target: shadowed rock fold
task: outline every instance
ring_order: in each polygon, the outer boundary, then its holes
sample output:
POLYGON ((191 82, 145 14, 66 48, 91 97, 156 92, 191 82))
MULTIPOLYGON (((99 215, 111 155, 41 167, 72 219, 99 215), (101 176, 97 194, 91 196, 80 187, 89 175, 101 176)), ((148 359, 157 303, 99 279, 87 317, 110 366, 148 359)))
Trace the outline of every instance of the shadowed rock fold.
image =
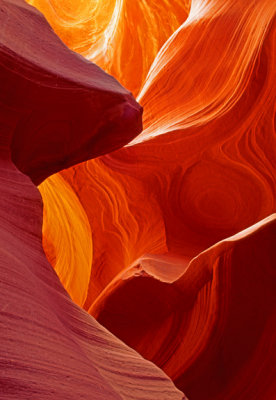
POLYGON ((1 11, 0 15, 1 33, 0 41, 1 51, 1 101, 13 108, 14 118, 18 120, 12 139, 11 148, 13 161, 21 171, 29 175, 36 185, 53 173, 85 160, 116 149, 127 143, 141 131, 141 108, 135 101, 130 93, 126 90, 112 77, 106 74, 98 67, 88 62, 80 56, 73 53, 59 40, 40 13, 34 8, 29 6, 22 0, 1 0, 1 11))
POLYGON ((191 261, 182 274, 175 273, 179 268, 179 260, 167 259, 164 267, 164 259, 146 258, 124 272, 113 281, 93 305, 90 310, 97 320, 145 357, 161 367, 186 394, 191 399, 273 399, 276 390, 275 373, 276 342, 275 338, 276 318, 275 268, 276 264, 275 242, 276 238, 276 213, 252 227, 217 244, 203 252, 191 261))
POLYGON ((275 274, 276 200, 275 69, 276 7, 272 0, 230 0, 154 1, 118 0, 78 2, 74 0, 27 0, 45 14, 54 32, 39 11, 19 0, 0 0, 0 144, 1 180, 0 237, 1 265, 1 334, 4 398, 36 398, 67 398, 124 399, 164 400, 184 398, 165 374, 135 351, 161 368, 191 400, 275 400, 276 320, 275 274), (44 206, 43 245, 48 261, 41 248, 42 203, 37 190, 26 174, 39 188, 44 206), (142 107, 134 99, 130 92, 122 87, 115 78, 133 92, 142 107), (97 62, 105 71, 88 61, 97 62), (135 350, 122 344, 117 337, 135 350))
MULTIPOLYGON (((130 95, 112 78, 95 66, 69 51, 54 34, 40 13, 22 1, 0 1, 0 7, 0 185, 0 395, 1 399, 99 399, 170 399, 181 400, 185 397, 162 371, 122 343, 71 300, 45 256, 42 246, 42 201, 39 192, 30 179, 39 182, 54 171, 119 146, 128 141, 139 132, 141 125, 141 109, 130 95), (24 175, 17 167, 30 176, 24 175)), ((77 221, 81 221, 87 228, 83 233, 89 233, 87 220, 80 211, 77 221)), ((72 207, 79 202, 77 198, 69 199, 64 196, 63 201, 72 207)))
MULTIPOLYGON (((138 28, 144 24, 152 24, 152 34, 143 48, 148 57, 147 74, 128 74, 118 59, 116 36, 128 29, 129 19, 124 19, 124 7, 130 7, 128 2, 118 2, 117 21, 112 38, 109 42, 109 57, 101 65, 108 71, 112 70, 130 88, 136 87, 137 98, 144 108, 144 130, 127 147, 64 171, 60 175, 81 203, 73 209, 77 216, 82 209, 90 224, 93 249, 86 257, 86 265, 92 259, 90 280, 81 287, 76 281, 68 283, 67 290, 76 298, 86 295, 81 301, 82 306, 119 337, 162 368, 191 399, 273 399, 275 372, 272 366, 275 358, 273 333, 275 316, 275 298, 271 287, 276 283, 271 267, 275 264, 274 239, 274 217, 253 233, 229 247, 220 242, 257 223, 276 211, 276 141, 274 121, 275 111, 275 4, 269 0, 245 1, 195 0, 188 7, 188 19, 172 2, 167 15, 174 13, 177 23, 164 44, 158 41, 154 33, 159 26, 155 17, 136 17, 137 34, 143 37, 138 28), (158 53, 149 47, 152 40, 158 45, 158 53)), ((55 261, 66 263, 66 253, 59 244, 61 235, 53 230, 49 233, 47 215, 44 222, 44 248, 62 280, 67 276, 55 261)), ((58 230, 78 239, 70 220, 58 218, 59 212, 52 203, 61 201, 63 192, 53 191, 54 200, 46 195, 54 186, 47 180, 40 187, 46 210, 52 210, 58 230)), ((69 24, 66 29, 61 27, 61 20, 53 18, 45 6, 44 11, 64 40, 85 54, 82 35, 74 35, 75 44, 63 35, 74 28, 69 24)), ((142 45, 135 40, 129 45, 130 57, 140 51, 142 45)), ((73 277, 79 267, 73 258, 67 269, 73 277)), ((99 50, 104 51, 105 47, 99 41, 99 50)), ((71 2, 62 2, 63 9, 71 2)), ((168 3, 161 1, 160 8, 168 3)))

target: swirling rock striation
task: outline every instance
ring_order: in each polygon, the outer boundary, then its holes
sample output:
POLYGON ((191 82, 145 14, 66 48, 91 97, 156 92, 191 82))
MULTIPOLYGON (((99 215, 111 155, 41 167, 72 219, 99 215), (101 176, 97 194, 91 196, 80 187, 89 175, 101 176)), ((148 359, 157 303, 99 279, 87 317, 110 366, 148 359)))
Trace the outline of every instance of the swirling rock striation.
POLYGON ((67 0, 63 1, 55 0, 26 0, 31 4, 41 10, 55 31, 68 47, 94 62, 117 79, 126 87, 133 92, 135 96, 139 93, 145 81, 149 69, 160 48, 179 26, 184 22, 188 16, 191 0, 175 0, 165 1, 149 0, 145 1, 135 0, 87 0, 83 2, 76 0, 67 0))
MULTIPOLYGON (((123 143, 139 131, 141 110, 128 93, 114 80, 97 68, 67 50, 53 33, 43 17, 33 8, 18 0, 0 0, 0 86, 0 319, 0 399, 100 399, 165 399, 180 400, 186 398, 162 371, 122 343, 73 302, 64 289, 54 270, 47 260, 42 247, 42 201, 39 192, 31 180, 38 182, 54 171, 123 143), (63 116, 63 122, 69 124, 74 120, 81 124, 77 135, 80 147, 74 148, 76 142, 53 116, 54 108, 59 116, 60 109, 70 106, 63 116), (89 133, 76 117, 85 117, 87 112, 89 121, 96 122, 89 133), (13 161, 27 174, 29 178, 18 170, 13 161), (80 109, 73 112, 79 100, 80 109), (83 145, 87 149, 81 154, 83 145), (115 136, 119 129, 121 136, 115 136), (64 141, 69 145, 64 148, 64 141)), ((76 221, 87 222, 80 212, 76 221)), ((70 200, 68 204, 73 207, 75 203, 70 200)))
POLYGON ((73 0, 60 3, 54 2, 52 11, 47 2, 34 1, 46 14, 65 42, 87 56, 96 59, 137 94, 144 109, 144 130, 128 146, 115 152, 73 167, 42 183, 40 188, 45 206, 44 245, 47 255, 72 297, 114 333, 166 371, 178 386, 193 399, 253 399, 274 400, 275 388, 275 293, 275 250, 275 216, 270 216, 276 209, 275 65, 275 4, 269 0, 225 0, 193 0, 187 20, 175 1, 166 16, 166 1, 158 1, 160 14, 155 13, 154 2, 148 2, 148 9, 143 9, 145 2, 109 1, 102 15, 98 3, 87 3, 87 9, 79 8, 81 18, 72 16, 73 0), (94 23, 89 10, 91 4, 97 5, 94 23), (167 18, 172 22, 174 13, 175 21, 169 26, 159 24, 167 18), (130 32, 135 32, 133 43, 129 42, 130 32), (82 277, 75 279, 81 272, 80 261, 84 267, 82 277), (143 42, 142 26, 148 37, 143 42), (51 14, 54 8, 60 17, 51 14), (90 37, 84 37, 84 32, 89 32, 90 37), (106 58, 102 57, 108 46, 106 58), (250 231, 241 232, 250 226, 250 231))
MULTIPOLYGON (((42 248, 41 237, 42 215, 42 201, 37 189, 28 178, 18 171, 12 163, 1 158, 0 175, 1 186, 0 195, 0 296, 0 396, 2 400, 33 399, 76 399, 76 397, 86 399, 125 399, 171 399, 180 400, 185 398, 181 392, 177 390, 165 374, 121 342, 95 321, 91 316, 74 304, 63 288, 52 267, 48 262, 42 248)), ((1 105, 1 118, 3 109, 1 105)))
POLYGON ((194 258, 180 275, 180 260, 145 257, 113 280, 90 309, 91 313, 105 326, 148 359, 160 366, 191 399, 251 399, 273 399, 276 390, 275 375, 276 339, 275 341, 276 317, 275 269, 276 263, 275 241, 276 237, 276 213, 250 228, 211 247, 194 258))
MULTIPOLYGON (((107 155, 62 172, 62 177, 77 195, 90 224, 93 238, 93 256, 90 281, 83 289, 87 294, 84 306, 87 310, 117 275, 144 256, 163 256, 167 253, 171 256, 185 261, 184 269, 192 258, 217 242, 242 230, 276 211, 276 147, 274 121, 275 105, 275 34, 274 5, 269 1, 257 1, 246 7, 240 2, 222 2, 211 0, 207 2, 194 1, 192 5, 189 17, 168 40, 155 59, 139 97, 144 109, 144 131, 129 146, 107 155)), ((66 259, 64 250, 58 246, 58 237, 48 249, 50 259, 66 259)), ((40 188, 47 208, 54 210, 51 199, 42 193, 52 184, 46 181, 40 188)), ((76 298, 81 296, 80 289, 71 285, 68 290, 76 298)), ((73 258, 69 268, 73 273, 78 268, 73 258)), ((72 229, 65 228, 69 236, 72 229)), ((56 216, 57 225, 59 220, 57 209, 56 216)))

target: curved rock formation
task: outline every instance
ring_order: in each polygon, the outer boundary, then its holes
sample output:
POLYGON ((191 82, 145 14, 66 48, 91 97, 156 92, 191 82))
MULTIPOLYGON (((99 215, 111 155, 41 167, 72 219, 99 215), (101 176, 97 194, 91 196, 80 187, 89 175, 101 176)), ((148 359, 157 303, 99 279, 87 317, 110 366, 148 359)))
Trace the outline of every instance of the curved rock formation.
MULTIPOLYGON (((0 198, 0 301, 1 305, 0 314, 0 396, 2 400, 33 399, 96 399, 132 400, 164 399, 180 400, 186 398, 174 386, 163 372, 121 342, 101 326, 90 316, 73 303, 63 288, 51 265, 47 261, 41 244, 42 203, 38 190, 29 179, 17 170, 13 164, 1 157, 0 178, 1 183, 0 198)), ((8 125, 2 120, 3 105, 1 104, 1 134, 8 125)), ((1 135, 1 144, 5 138, 1 135)))
MULTIPOLYGON (((254 108, 251 112, 256 119, 259 109, 264 106, 263 101, 268 105, 271 98, 275 93, 269 90, 269 79, 273 79, 273 68, 274 62, 273 51, 274 47, 272 27, 276 10, 274 4, 269 0, 250 1, 245 5, 242 0, 235 1, 231 0, 222 1, 218 0, 193 0, 189 17, 177 31, 167 41, 155 59, 151 67, 145 83, 137 98, 145 108, 144 119, 144 130, 140 137, 134 140, 135 143, 166 133, 185 129, 185 137, 189 133, 188 128, 199 127, 204 128, 206 124, 216 121, 222 129, 221 118, 225 118, 242 99, 249 88, 254 92, 247 96, 246 103, 254 108), (266 45, 261 54, 264 40, 269 34, 266 45), (264 88, 265 93, 259 93, 260 88, 264 88)), ((242 119, 240 113, 244 113, 246 105, 239 106, 239 114, 235 117, 236 122, 242 119)), ((220 134, 218 130, 216 140, 220 139, 220 134)), ((244 125, 240 123, 239 128, 244 130, 244 125)), ((228 131, 233 131, 232 126, 228 131)))
MULTIPOLYGON (((93 301, 113 278, 142 254, 147 253, 159 254, 167 251, 164 223, 161 210, 157 200, 153 196, 149 196, 147 188, 141 181, 128 178, 123 174, 118 173, 105 166, 102 160, 98 159, 93 162, 83 163, 73 170, 62 173, 62 177, 76 193, 91 225, 91 231, 93 239, 93 257, 90 280, 85 304, 85 308, 89 307, 93 301), (146 211, 148 218, 144 219, 146 211)), ((51 210, 52 215, 59 221, 59 211, 54 209, 51 198, 44 196, 44 188, 51 187, 51 183, 47 180, 41 185, 40 189, 45 202, 51 210)), ((57 240, 52 243, 54 247, 48 251, 49 256, 66 257, 66 253, 57 240)), ((73 228, 72 221, 67 219, 65 230, 70 237, 73 228)), ((76 270, 78 264, 72 258, 68 267, 72 272, 76 270)), ((72 285, 68 290, 73 295, 79 296, 72 285)), ((46 214, 45 217, 45 230, 49 224, 46 214)), ((86 261, 90 255, 86 253, 86 261)), ((44 235, 46 242, 48 235, 44 235)))
POLYGON ((21 171, 29 175, 36 184, 40 183, 48 176, 62 169, 120 147, 125 144, 141 131, 141 108, 135 101, 130 93, 126 90, 112 77, 107 75, 99 68, 73 53, 59 40, 41 14, 34 8, 19 0, 10 1, 2 0, 0 17, 1 31, 0 43, 1 49, 1 90, 0 99, 13 107, 15 117, 18 121, 13 137, 11 148, 13 161, 21 171))
MULTIPOLYGON (((4 33, 0 36, 2 56, 0 65, 3 76, 0 101, 5 103, 5 129, 12 131, 11 158, 39 187, 44 201, 43 243, 47 256, 72 298, 120 338, 165 371, 192 400, 275 400, 275 280, 276 180, 275 89, 275 4, 270 0, 194 0, 190 3, 174 1, 115 1, 77 3, 73 0, 51 1, 28 0, 43 11, 64 42, 87 57, 97 62, 134 92, 144 109, 144 129, 141 135, 141 109, 130 94, 101 70, 70 51, 59 41, 38 12, 16 0, 2 0, 0 18, 4 33), (75 165, 42 182, 50 173, 102 154, 98 159, 75 165), (39 26, 41 37, 32 41, 39 26), (33 22, 26 27, 23 22, 31 17, 33 22), (14 94, 9 90, 13 81, 14 94), (14 98, 18 102, 10 108, 14 98)), ((61 358, 60 369, 66 364, 72 367, 76 359, 81 378, 73 386, 73 393, 84 394, 83 350, 101 375, 91 373, 90 385, 104 385, 103 399, 113 395, 128 399, 181 398, 168 379, 109 334, 67 298, 42 254, 46 280, 52 276, 63 297, 54 294, 55 306, 44 290, 36 294, 45 310, 60 322, 58 338, 68 335, 68 358, 61 358), (146 381, 125 371, 129 368, 140 370, 144 365, 151 393, 141 390, 146 381), (126 364, 130 353, 135 359, 134 364, 126 364), (73 342, 82 349, 77 355, 73 342), (120 356, 126 365, 118 365, 120 356), (99 342, 106 348, 102 354, 99 342)), ((10 159, 5 146, 1 160, 10 159)), ((8 211, 5 207, 9 194, 2 203, 3 213, 8 211)), ((32 254, 30 242, 25 251, 32 254)), ((13 243, 21 250, 21 241, 13 243)), ((22 287, 29 296, 30 288, 22 287)), ((3 225, 6 233, 11 225, 3 225)), ((18 207, 19 188, 15 202, 18 207)), ((4 232, 3 247, 7 246, 4 232)))
POLYGON ((207 399, 273 399, 276 390, 275 373, 276 342, 275 338, 276 318, 275 268, 276 264, 275 242, 276 236, 276 213, 252 227, 211 247, 192 260, 186 269, 182 264, 184 272, 179 276, 180 260, 151 258, 146 257, 125 271, 112 282, 93 305, 90 311, 101 323, 132 347, 136 348, 144 357, 159 365, 190 398, 196 400, 207 399))
POLYGON ((117 79, 136 96, 143 85, 150 67, 161 46, 186 19, 190 8, 190 0, 175 0, 165 1, 149 0, 145 1, 135 0, 102 0, 98 1, 90 0, 83 2, 76 0, 61 1, 57 0, 26 0, 43 12, 55 31, 68 47, 94 62, 117 79))
MULTIPOLYGON (((144 108, 144 130, 128 147, 62 172, 61 176, 77 195, 90 223, 93 240, 93 262, 84 307, 110 330, 147 358, 158 364, 191 399, 273 399, 275 388, 273 362, 275 358, 273 335, 275 315, 274 277, 272 270, 275 260, 273 245, 275 226, 274 217, 248 236, 233 242, 216 243, 249 227, 276 211, 276 147, 274 122, 275 108, 275 7, 272 1, 253 1, 246 4, 242 1, 196 1, 192 2, 189 17, 168 40, 155 58, 138 98, 144 108)), ((77 297, 79 289, 70 286, 68 291, 77 297)), ((54 253, 63 254, 57 243, 54 253)), ((69 269, 75 271, 77 267, 73 261, 69 269)))
MULTIPOLYGON (((0 233, 0 399, 77 399, 162 399, 180 400, 186 398, 162 371, 122 343, 73 302, 65 291, 42 249, 42 202, 39 192, 30 179, 16 168, 11 158, 35 181, 39 181, 54 170, 82 159, 121 144, 138 132, 140 124, 140 108, 117 82, 95 67, 67 50, 52 32, 43 17, 32 8, 17 0, 0 0, 1 41, 0 53, 0 233), (74 148, 75 141, 69 142, 68 130, 63 131, 60 122, 49 117, 47 108, 42 119, 42 106, 49 106, 52 95, 53 105, 62 107, 71 103, 70 114, 66 114, 64 122, 71 123, 78 113, 98 122, 92 129, 92 142, 88 132, 78 131, 80 147, 74 148), (69 65, 62 68, 62 60, 67 61, 67 56, 73 65, 79 66, 77 79, 73 82, 68 80, 66 69, 70 70, 69 65), (48 63, 60 62, 60 71, 56 65, 56 77, 48 63), (51 59, 50 51, 61 56, 60 61, 51 59), (82 98, 81 107, 75 114, 73 108, 82 98), (89 81, 84 88, 83 83, 87 78, 86 71, 90 72, 89 81), (33 130, 36 121, 41 129, 33 130), (69 143, 67 148, 62 148, 65 140, 69 143), (120 137, 112 137, 121 129, 120 137), (67 158, 74 149, 73 159, 67 158), (82 155, 80 150, 85 144, 86 148, 82 155), (110 99, 104 108, 104 100, 110 99), (52 153, 47 154, 50 144, 52 153), (22 104, 24 90, 26 99, 22 104), (107 120, 100 122, 105 115, 107 120), (50 123, 43 127, 45 121, 50 123), (97 110, 102 114, 94 114, 97 110), (40 35, 36 42, 38 31, 40 35)), ((64 187, 63 203, 74 209, 75 204, 66 183, 59 177, 50 181, 64 187)), ((87 228, 87 222, 82 214, 76 214, 76 222, 81 221, 87 228)))
MULTIPOLYGON (((272 2, 257 2, 249 9, 236 2, 234 7, 229 0, 220 8, 216 2, 210 1, 201 9, 198 2, 193 3, 190 17, 163 48, 156 60, 140 97, 144 107, 145 129, 135 142, 143 141, 111 154, 62 172, 62 177, 76 193, 90 223, 93 240, 93 259, 91 275, 85 308, 89 308, 101 292, 119 273, 145 254, 161 255, 169 252, 170 256, 185 258, 186 263, 200 252, 217 242, 250 226, 276 210, 276 147, 273 121, 275 102, 275 93, 272 89, 275 85, 275 68, 274 49, 275 27, 272 2), (216 84, 211 59, 217 62, 220 77, 219 84, 227 89, 216 92, 216 84), (230 57, 229 48, 236 54, 240 53, 243 46, 247 47, 247 59, 230 57), (194 87, 184 84, 188 80, 202 82, 202 86, 194 87), (229 59, 228 68, 224 75, 222 56, 229 59), (223 27, 229 19, 230 34, 224 35, 223 27), (232 76, 236 77, 236 70, 241 80, 238 86, 232 76), (190 95, 181 89, 183 84, 190 88, 190 95), (212 101, 213 107, 211 114, 207 105, 208 101, 212 101), (232 38, 239 34, 242 39, 236 43, 232 38), (192 116, 193 104, 199 108, 192 116), (216 36, 220 47, 214 46, 216 36), (203 47, 205 52, 201 59, 200 51, 203 47), (184 50, 191 58, 183 57, 184 50), (187 121, 188 114, 193 120, 187 121)), ((54 253, 63 253, 56 242, 54 253)), ((79 296, 73 288, 68 290, 73 296, 79 296)), ((78 266, 72 261, 70 268, 74 271, 78 266)), ((50 206, 50 200, 44 195, 44 202, 50 206)))
POLYGON ((89 221, 76 195, 71 188, 60 175, 56 174, 47 179, 47 183, 40 185, 40 192, 45 199, 47 197, 48 201, 44 203, 44 218, 43 241, 43 247, 49 261, 56 271, 65 289, 72 294, 72 300, 79 305, 83 306, 86 299, 90 280, 93 252, 92 236, 89 221), (76 268, 70 266, 75 264, 76 268), (57 253, 56 248, 60 249, 57 253))

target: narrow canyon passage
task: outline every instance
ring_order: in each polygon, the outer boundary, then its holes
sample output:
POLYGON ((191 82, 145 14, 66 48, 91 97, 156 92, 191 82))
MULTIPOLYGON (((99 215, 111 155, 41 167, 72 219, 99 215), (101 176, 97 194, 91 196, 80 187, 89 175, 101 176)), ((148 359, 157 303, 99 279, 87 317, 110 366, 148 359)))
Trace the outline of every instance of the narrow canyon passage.
POLYGON ((275 32, 275 3, 269 0, 194 0, 190 1, 170 0, 86 0, 0 0, 0 52, 1 258, 1 346, 0 397, 4 399, 76 399, 139 399, 239 400, 275 400, 276 265, 275 241, 276 237, 275 32))

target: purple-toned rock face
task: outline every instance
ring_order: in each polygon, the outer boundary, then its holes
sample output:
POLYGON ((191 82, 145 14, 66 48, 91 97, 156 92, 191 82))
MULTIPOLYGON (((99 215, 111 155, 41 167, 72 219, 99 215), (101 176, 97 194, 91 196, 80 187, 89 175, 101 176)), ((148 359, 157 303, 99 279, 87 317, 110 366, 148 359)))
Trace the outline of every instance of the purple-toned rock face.
POLYGON ((0 43, 0 102, 9 107, 13 115, 13 120, 16 124, 12 136, 11 150, 13 162, 37 184, 53 173, 67 167, 116 149, 124 145, 137 135, 142 129, 141 115, 143 110, 135 101, 131 93, 124 89, 118 82, 95 65, 88 62, 82 57, 69 50, 54 33, 44 18, 37 10, 21 1, 0 0, 0 24, 1 28, 0 43))
POLYGON ((38 182, 59 169, 120 146, 139 133, 141 126, 141 109, 128 92, 113 79, 98 68, 68 50, 54 34, 42 16, 33 8, 19 1, 1 1, 0 7, 0 222, 0 399, 7 400, 54 399, 58 400, 75 399, 162 399, 182 400, 183 395, 163 372, 121 342, 84 311, 74 304, 63 288, 55 272, 47 260, 42 247, 42 200, 38 190, 31 180, 38 182), (30 176, 24 175, 17 167, 30 176))
POLYGON ((168 377, 153 364, 145 360, 110 333, 83 310, 74 304, 63 288, 56 274, 46 258, 41 245, 42 205, 40 194, 29 178, 25 176, 10 162, 0 159, 0 305, 0 400, 61 399, 114 400, 141 399, 183 400, 183 394, 176 389, 168 377))
POLYGON ((187 397, 191 400, 275 400, 276 386, 276 253, 275 248, 276 232, 275 37, 275 3, 271 0, 25 0, 0 0, 0 400, 183 400, 187 397))

